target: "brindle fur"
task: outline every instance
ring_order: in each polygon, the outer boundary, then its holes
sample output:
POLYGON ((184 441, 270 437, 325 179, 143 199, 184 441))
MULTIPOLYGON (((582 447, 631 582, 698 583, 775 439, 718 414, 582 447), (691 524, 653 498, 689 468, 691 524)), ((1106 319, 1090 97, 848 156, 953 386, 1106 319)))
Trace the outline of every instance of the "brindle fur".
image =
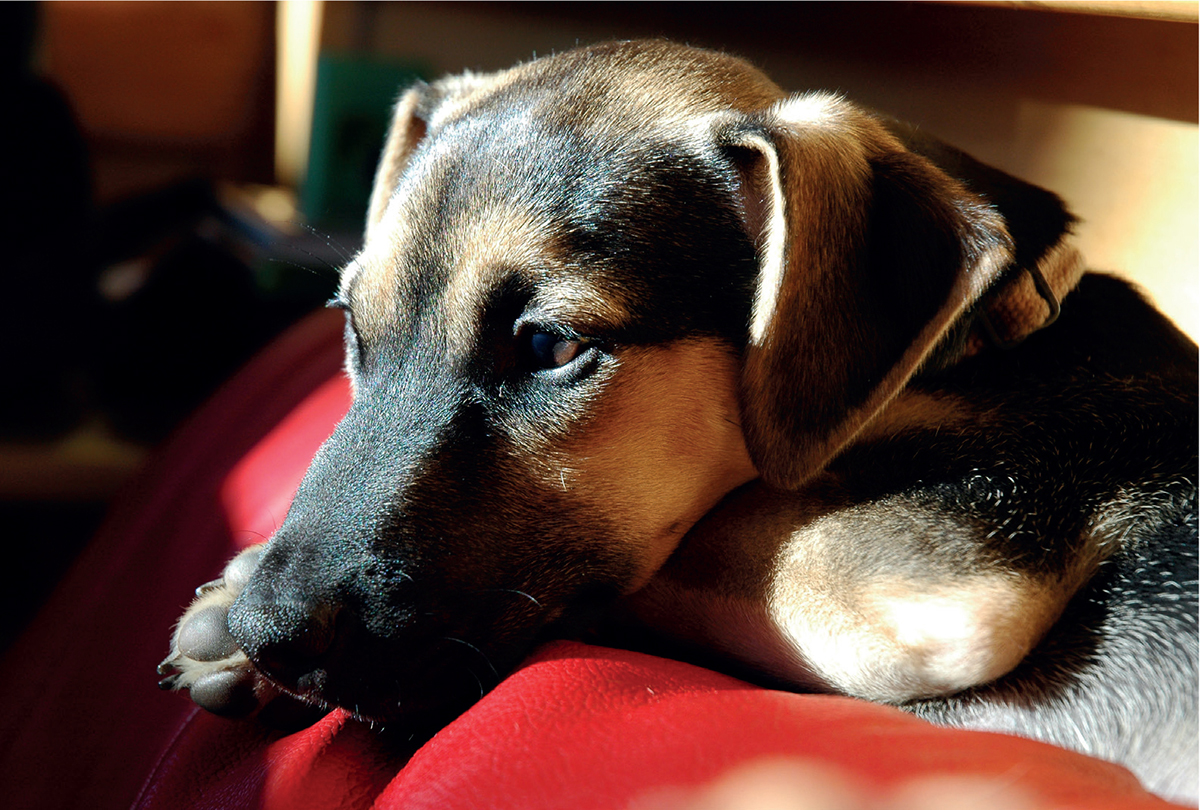
POLYGON ((350 410, 315 458, 288 515, 247 580, 237 571, 204 592, 182 620, 163 672, 209 709, 240 713, 278 691, 395 725, 446 719, 488 690, 542 637, 570 631, 605 610, 635 624, 654 644, 795 687, 834 690, 896 704, 937 722, 1012 731, 1125 762, 1159 792, 1195 797, 1197 348, 1120 280, 1090 274, 1064 299, 1061 319, 1011 349, 969 350, 979 308, 1023 273, 1062 256, 1072 219, 1059 200, 901 125, 824 94, 790 97, 738 59, 658 42, 596 45, 486 76, 467 75, 412 89, 400 101, 371 202, 365 249, 344 272, 337 304, 347 310, 347 366, 356 393, 350 410), (538 332, 580 349, 564 367, 545 367, 531 347, 538 332))

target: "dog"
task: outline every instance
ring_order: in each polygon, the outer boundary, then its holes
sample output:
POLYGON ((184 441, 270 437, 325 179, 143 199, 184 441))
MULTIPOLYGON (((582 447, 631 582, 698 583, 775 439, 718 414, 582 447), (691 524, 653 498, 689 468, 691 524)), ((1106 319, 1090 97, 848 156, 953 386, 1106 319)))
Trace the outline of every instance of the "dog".
POLYGON ((913 128, 826 93, 789 95, 741 59, 658 41, 601 44, 536 60, 496 74, 466 74, 408 90, 399 101, 376 175, 362 252, 344 269, 333 306, 343 310, 353 405, 314 458, 284 522, 268 543, 237 556, 182 616, 159 674, 216 713, 247 716, 279 694, 394 726, 444 723, 489 690, 542 639, 602 625, 788 688, 836 692, 896 705, 937 723, 1018 733, 1127 764, 1153 791, 1195 800, 1197 736, 1197 347, 1123 280, 1087 272, 1070 239, 1074 219, 1056 195, 999 172, 913 128))

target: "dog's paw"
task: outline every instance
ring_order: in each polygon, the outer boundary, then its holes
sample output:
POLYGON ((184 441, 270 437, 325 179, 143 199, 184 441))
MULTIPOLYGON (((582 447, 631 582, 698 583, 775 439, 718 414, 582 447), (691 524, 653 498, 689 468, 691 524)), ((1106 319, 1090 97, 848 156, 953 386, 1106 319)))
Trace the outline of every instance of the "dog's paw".
POLYGON ((177 624, 172 637, 170 654, 158 667, 161 689, 187 690, 195 703, 210 712, 224 717, 249 717, 280 695, 279 691, 255 670, 230 633, 227 624, 228 611, 258 565, 263 546, 254 546, 241 553, 228 564, 220 578, 197 588, 196 597, 177 624))

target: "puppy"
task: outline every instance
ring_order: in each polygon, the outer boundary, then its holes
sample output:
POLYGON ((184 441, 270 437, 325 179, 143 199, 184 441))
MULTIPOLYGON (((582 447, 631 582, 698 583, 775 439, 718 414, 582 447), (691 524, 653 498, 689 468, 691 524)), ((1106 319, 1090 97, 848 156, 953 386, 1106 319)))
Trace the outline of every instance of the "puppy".
POLYGON ((1126 763, 1152 788, 1172 797, 1196 797, 1197 609, 1196 556, 1197 348, 1122 281, 1088 273, 1068 240, 1073 218, 1054 195, 998 172, 909 128, 822 93, 787 95, 744 61, 661 41, 587 47, 490 75, 465 75, 410 89, 399 102, 377 174, 362 252, 345 268, 333 306, 344 309, 352 407, 314 459, 283 525, 269 543, 236 559, 182 617, 160 673, 204 708, 245 715, 280 692, 317 706, 344 706, 363 719, 413 727, 444 722, 495 684, 543 637, 570 632, 606 613, 667 649, 795 688, 833 691, 899 705, 934 722, 1014 732, 1126 763))

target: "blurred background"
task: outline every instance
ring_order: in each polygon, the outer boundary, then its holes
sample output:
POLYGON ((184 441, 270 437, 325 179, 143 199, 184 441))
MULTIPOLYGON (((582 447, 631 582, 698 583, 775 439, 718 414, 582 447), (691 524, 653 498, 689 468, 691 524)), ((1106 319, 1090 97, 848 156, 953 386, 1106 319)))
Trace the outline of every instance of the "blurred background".
POLYGON ((487 70, 602 39, 661 36, 735 52, 754 61, 786 89, 830 89, 921 126, 996 166, 1059 192, 1082 218, 1079 240, 1093 267, 1121 273, 1141 284, 1186 332, 1198 331, 1197 2, 1168 2, 600 3, 277 2, 72 2, 0 4, 0 92, 6 124, 0 131, 0 231, 8 248, 0 270, 7 305, 0 323, 4 388, 0 406, 0 539, 16 584, 4 590, 0 648, 10 641, 102 519, 107 505, 156 445, 259 348, 332 295, 338 266, 358 249, 369 184, 392 104, 404 84, 464 69, 487 70))

